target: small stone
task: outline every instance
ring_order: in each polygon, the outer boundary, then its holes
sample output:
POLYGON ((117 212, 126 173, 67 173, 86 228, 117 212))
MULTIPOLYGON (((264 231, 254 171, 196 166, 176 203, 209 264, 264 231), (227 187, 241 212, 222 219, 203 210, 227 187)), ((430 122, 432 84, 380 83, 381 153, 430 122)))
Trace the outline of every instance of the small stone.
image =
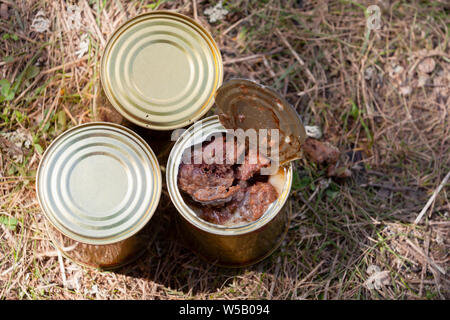
POLYGON ((88 51, 89 49, 89 39, 87 34, 83 34, 80 39, 79 48, 75 53, 76 54, 78 58, 82 58, 88 51))
POLYGON ((394 67, 393 70, 393 76, 403 73, 404 69, 402 66, 398 65, 394 67))
POLYGON ((436 64, 433 58, 429 57, 430 58, 426 58, 421 61, 418 66, 418 69, 420 72, 429 74, 429 73, 433 72, 434 69, 436 64))
POLYGON ((67 22, 70 29, 78 31, 82 25, 81 20, 81 9, 76 5, 68 5, 67 8, 67 22))
POLYGON ((374 71, 374 68, 370 67, 366 68, 366 69, 364 73, 364 76, 365 80, 369 80, 372 79, 374 71))
POLYGON ((305 129, 307 136, 316 139, 320 139, 322 136, 322 132, 319 126, 305 126, 305 129))
POLYGON ((412 91, 411 87, 407 85, 403 86, 402 85, 399 89, 401 95, 409 95, 412 91))
POLYGON ((50 24, 50 20, 45 17, 45 14, 43 10, 39 10, 36 15, 31 24, 30 29, 38 33, 43 33, 49 31, 50 24))
POLYGON ((429 75, 425 73, 419 73, 417 85, 417 87, 424 87, 430 79, 429 75))
POLYGON ((228 13, 228 10, 224 9, 222 6, 222 1, 219 1, 219 2, 216 6, 208 8, 203 13, 209 17, 209 22, 212 23, 216 22, 217 21, 223 20, 228 13))
POLYGON ((369 277, 364 283, 367 288, 371 290, 374 289, 381 289, 382 287, 390 284, 390 280, 389 271, 381 271, 381 270, 378 266, 374 265, 370 265, 367 269, 366 271, 369 276, 369 277))

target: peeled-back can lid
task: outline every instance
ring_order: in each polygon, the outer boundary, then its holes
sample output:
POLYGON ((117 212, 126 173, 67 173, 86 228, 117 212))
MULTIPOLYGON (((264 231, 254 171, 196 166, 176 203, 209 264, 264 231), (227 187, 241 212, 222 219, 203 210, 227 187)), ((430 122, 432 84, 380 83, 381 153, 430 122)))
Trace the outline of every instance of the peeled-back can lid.
POLYGON ((299 116, 296 111, 290 104, 271 88, 262 86, 252 81, 241 79, 234 79, 227 82, 217 90, 215 100, 220 121, 225 128, 234 130, 239 129, 245 130, 250 129, 260 130, 261 129, 267 129, 270 136, 270 129, 274 129, 278 130, 279 143, 278 162, 282 164, 302 157, 301 147, 306 138, 306 132, 299 116))
POLYGON ((157 207, 162 189, 160 168, 156 157, 146 142, 131 130, 115 124, 96 122, 73 127, 56 138, 45 152, 38 168, 36 184, 38 199, 44 213, 53 226, 70 238, 85 243, 99 245, 109 244, 123 240, 138 232, 150 220, 157 207))
POLYGON ((183 127, 202 117, 214 103, 214 93, 221 84, 223 77, 223 67, 220 51, 210 34, 198 23, 183 15, 166 11, 154 11, 136 17, 128 21, 117 29, 107 43, 102 59, 100 72, 103 89, 113 106, 128 120, 143 127, 158 130, 168 130, 183 127))

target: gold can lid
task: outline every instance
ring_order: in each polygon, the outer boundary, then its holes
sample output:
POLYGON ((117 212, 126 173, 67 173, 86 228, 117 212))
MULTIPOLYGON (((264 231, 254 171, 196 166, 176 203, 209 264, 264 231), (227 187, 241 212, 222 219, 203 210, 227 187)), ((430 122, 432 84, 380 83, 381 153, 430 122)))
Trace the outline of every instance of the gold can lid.
POLYGON ((283 98, 271 88, 260 85, 252 81, 243 79, 234 79, 227 82, 217 90, 215 97, 219 119, 222 124, 225 128, 234 130, 239 129, 245 130, 252 129, 258 130, 263 129, 267 129, 270 136, 270 129, 274 129, 278 130, 278 160, 281 165, 288 162, 302 157, 301 147, 306 139, 306 132, 299 116, 295 109, 283 98))
POLYGON ((117 29, 107 43, 102 59, 100 71, 103 89, 113 106, 128 120, 138 125, 156 130, 168 130, 183 127, 202 117, 213 105, 215 92, 222 82, 223 76, 223 67, 220 51, 210 34, 198 23, 184 15, 167 11, 154 11, 136 17, 128 21, 117 29))
POLYGON ((162 186, 160 168, 156 157, 146 142, 132 131, 122 126, 110 123, 94 122, 73 127, 56 138, 45 152, 39 165, 36 182, 37 196, 43 212, 52 225, 71 239, 88 244, 103 245, 117 242, 126 239, 142 229, 151 218, 157 207, 160 197, 162 186))

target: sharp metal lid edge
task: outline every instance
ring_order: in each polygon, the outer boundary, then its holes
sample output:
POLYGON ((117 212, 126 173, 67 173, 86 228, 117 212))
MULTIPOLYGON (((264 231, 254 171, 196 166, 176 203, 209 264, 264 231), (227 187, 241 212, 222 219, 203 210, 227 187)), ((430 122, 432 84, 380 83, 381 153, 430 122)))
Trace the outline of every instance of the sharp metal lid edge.
POLYGON ((278 132, 277 156, 279 163, 283 164, 298 159, 302 158, 302 146, 306 138, 306 133, 301 120, 296 110, 281 95, 271 88, 246 79, 231 79, 222 85, 216 92, 215 100, 217 107, 216 113, 219 115, 219 119, 223 126, 228 129, 243 129, 244 131, 248 129, 265 129, 269 135, 272 128, 278 132))
POLYGON ((67 236, 77 241, 89 244, 104 245, 121 241, 137 233, 150 220, 158 205, 162 187, 161 174, 158 161, 152 150, 144 140, 131 130, 116 124, 100 122, 92 122, 71 128, 56 138, 45 151, 38 168, 36 179, 36 188, 39 203, 45 216, 53 226, 67 236))

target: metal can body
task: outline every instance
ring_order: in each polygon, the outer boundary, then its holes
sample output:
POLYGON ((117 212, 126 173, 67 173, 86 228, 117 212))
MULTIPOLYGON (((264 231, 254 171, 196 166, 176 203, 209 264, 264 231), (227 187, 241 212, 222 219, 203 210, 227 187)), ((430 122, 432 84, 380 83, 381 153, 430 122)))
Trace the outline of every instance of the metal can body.
POLYGON ((260 219, 244 225, 236 226, 222 226, 207 222, 198 217, 194 210, 187 205, 183 199, 177 183, 178 169, 182 157, 183 151, 195 144, 204 137, 217 133, 226 131, 219 121, 218 116, 212 116, 198 122, 181 135, 175 144, 169 157, 166 170, 166 178, 169 194, 178 212, 178 225, 185 242, 198 254, 209 262, 228 267, 240 267, 253 264, 267 257, 277 248, 285 236, 290 220, 289 211, 286 203, 290 192, 292 181, 292 165, 282 168, 284 176, 284 184, 281 193, 276 201, 272 203, 260 219))
POLYGON ((55 245, 68 257, 78 263, 99 268, 114 268, 131 261, 150 244, 156 232, 157 224, 150 223, 158 205, 162 186, 159 164, 152 150, 142 138, 132 131, 122 126, 110 123, 94 122, 73 127, 57 137, 47 149, 42 158, 37 172, 36 187, 39 203, 46 218, 47 231, 55 245))
POLYGON ((157 225, 153 222, 148 224, 136 234, 130 237, 112 244, 102 245, 93 245, 74 240, 61 232, 46 221, 46 230, 52 242, 60 251, 65 257, 81 265, 106 270, 118 268, 132 262, 141 256, 145 251, 153 242, 157 233, 157 225))
POLYGON ((246 233, 235 235, 222 235, 200 229, 194 226, 185 219, 181 217, 177 219, 179 230, 190 249, 207 261, 225 267, 245 267, 256 263, 271 255, 279 246, 284 238, 288 228, 289 222, 289 211, 286 205, 283 209, 277 213, 274 219, 261 228, 246 233))

